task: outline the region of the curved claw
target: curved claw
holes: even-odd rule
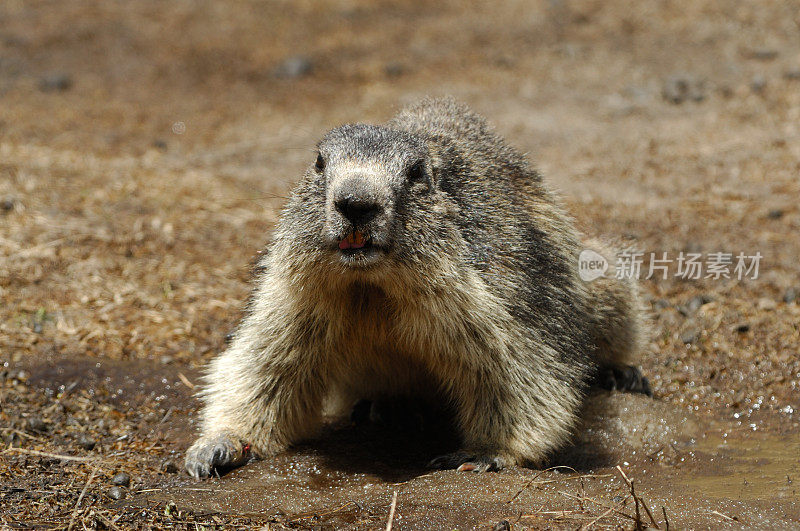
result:
[[[227,469],[239,466],[247,460],[250,452],[250,446],[245,444],[237,437],[227,432],[213,435],[202,437],[195,442],[186,453],[185,468],[189,475],[198,479],[209,477],[214,469]]]
[[[603,389],[634,393],[640,393],[649,397],[653,396],[649,381],[641,372],[637,367],[625,365],[606,365],[598,368],[593,384]]]
[[[455,469],[460,472],[481,472],[498,471],[506,467],[506,463],[502,457],[489,455],[477,455],[462,451],[444,455],[437,457],[430,461],[429,466],[433,468],[442,469]]]

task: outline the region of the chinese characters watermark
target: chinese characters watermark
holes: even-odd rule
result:
[[[621,279],[649,279],[654,278],[667,280],[670,276],[687,280],[711,279],[716,280],[734,278],[740,280],[747,278],[754,280],[758,278],[760,262],[763,257],[759,251],[753,254],[722,252],[698,253],[681,251],[677,256],[671,256],[667,253],[624,251],[618,253],[612,271],[608,258],[590,249],[584,249],[579,256],[579,275],[582,280],[589,282],[601,277],[607,277]],[[645,261],[646,256],[649,260]]]

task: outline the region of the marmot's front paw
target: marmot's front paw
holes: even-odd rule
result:
[[[429,464],[430,467],[440,469],[456,469],[460,472],[465,471],[477,472],[498,471],[502,469],[506,466],[506,460],[502,457],[490,455],[477,455],[467,452],[462,451],[443,455],[433,459]]]
[[[199,479],[210,476],[214,469],[224,469],[236,467],[242,465],[248,457],[250,448],[234,435],[229,433],[219,433],[199,438],[186,452],[185,469],[192,476]]]

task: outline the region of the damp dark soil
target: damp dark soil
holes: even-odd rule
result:
[[[385,528],[396,492],[392,529],[510,528],[800,528],[800,417],[800,206],[800,2],[556,1],[498,3],[330,1],[66,2],[0,1],[0,438],[0,528],[126,529],[131,528]],[[454,442],[446,433],[332,422],[317,440],[206,481],[194,482],[181,472],[183,453],[194,437],[202,368],[224,345],[244,306],[252,263],[269,238],[292,184],[314,159],[313,145],[328,128],[350,121],[383,122],[402,105],[427,94],[452,94],[485,115],[512,144],[529,154],[584,231],[643,251],[641,287],[652,319],[653,336],[640,361],[655,397],[598,392],[591,396],[575,441],[540,469],[513,468],[489,475],[430,471],[424,463]],[[648,276],[653,256],[761,254],[759,274],[683,278],[675,268]]]

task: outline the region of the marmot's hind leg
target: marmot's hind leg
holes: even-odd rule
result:
[[[350,414],[350,420],[357,425],[374,424],[405,432],[420,433],[433,430],[440,432],[452,423],[452,413],[438,407],[426,400],[407,397],[386,397],[374,400],[366,399],[359,400],[353,407]]]
[[[587,283],[588,296],[593,309],[595,352],[596,373],[592,384],[605,389],[641,393],[652,396],[652,392],[648,381],[634,364],[639,358],[646,345],[648,328],[643,308],[634,279],[627,278],[617,279],[611,270],[603,277]],[[603,255],[612,267],[617,261],[611,252],[599,241],[592,239],[585,242],[587,247]]]
[[[639,368],[634,366],[622,364],[615,365],[602,365],[598,367],[594,378],[591,383],[592,385],[603,389],[620,391],[624,392],[641,393],[646,395],[652,397],[652,391],[648,379],[643,376]]]

